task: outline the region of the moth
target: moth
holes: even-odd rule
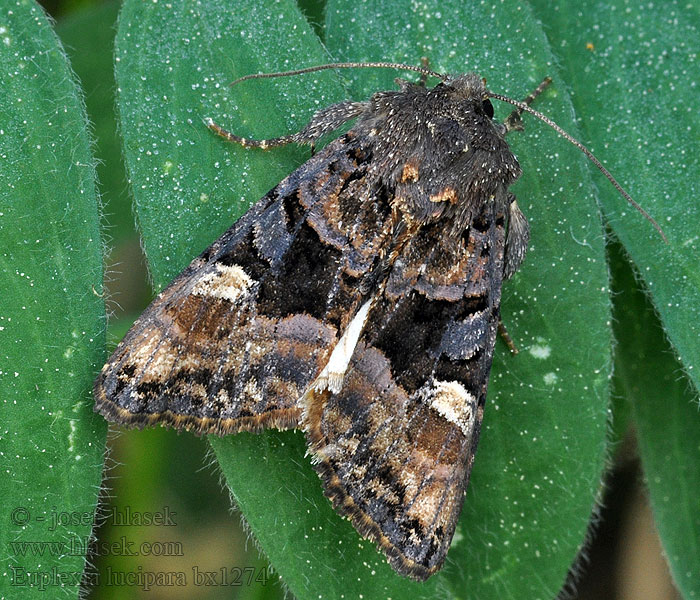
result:
[[[158,423],[203,434],[225,435],[242,431],[302,429],[325,492],[338,513],[350,519],[360,535],[375,542],[398,573],[422,581],[441,569],[455,531],[477,446],[497,332],[502,285],[522,264],[528,247],[529,225],[509,188],[522,173],[505,135],[522,128],[521,113],[526,110],[546,122],[587,154],[631,203],[631,198],[582,145],[529,105],[551,80],[546,79],[523,103],[489,91],[476,73],[448,77],[420,67],[382,63],[341,63],[264,76],[280,76],[341,67],[390,67],[420,72],[420,84],[398,79],[399,90],[377,92],[364,102],[344,101],[319,111],[300,133],[263,141],[243,139],[207,120],[212,131],[246,147],[263,149],[288,143],[310,144],[354,118],[354,125],[280,182],[164,289],[131,328],[99,374],[94,387],[95,409],[111,422],[140,427]],[[509,102],[517,108],[504,123],[495,121],[491,98]],[[434,88],[424,86],[428,75],[441,80]]]

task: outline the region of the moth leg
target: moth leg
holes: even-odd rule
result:
[[[499,316],[498,330],[499,334],[504,341],[508,347],[512,355],[517,355],[519,352],[508,332],[500,317]]]
[[[515,108],[503,123],[506,129],[506,134],[512,131],[522,131],[525,129],[521,118],[523,110],[519,108]],[[537,88],[522,101],[529,106],[546,88],[553,80],[549,77],[545,77]]]
[[[290,143],[303,144],[312,144],[322,136],[335,130],[349,120],[360,115],[368,106],[367,102],[344,101],[330,106],[316,112],[309,122],[303,129],[296,133],[271,139],[259,140],[250,139],[238,136],[224,129],[218,125],[210,118],[205,118],[205,124],[214,132],[228,141],[235,142],[245,147],[265,149],[286,145]]]
[[[508,208],[508,223],[505,244],[504,267],[504,271],[503,275],[504,279],[509,279],[518,269],[524,260],[528,247],[530,232],[529,222],[518,206],[516,198],[514,194],[508,194],[509,207]]]

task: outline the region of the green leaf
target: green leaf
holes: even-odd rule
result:
[[[115,110],[115,86],[113,74],[113,45],[119,5],[116,1],[79,9],[58,23],[56,28],[70,58],[71,65],[83,86],[87,112],[92,123],[95,140],[95,155],[97,159],[97,174],[103,210],[109,223],[108,232],[112,238],[110,243],[118,244],[126,237],[133,234],[133,219],[124,163],[122,159],[121,144],[117,129]]]
[[[102,270],[94,165],[90,152],[85,114],[65,56],[41,8],[32,2],[17,2],[0,9],[0,235],[2,250],[0,257],[0,391],[1,405],[0,464],[3,475],[0,498],[5,514],[0,527],[0,547],[4,557],[0,585],[0,597],[40,598],[78,595],[100,482],[106,427],[104,421],[92,413],[91,385],[97,367],[104,359],[104,305],[101,298]]]
[[[481,444],[462,519],[444,571],[423,585],[396,576],[379,553],[333,512],[305,455],[301,433],[242,434],[211,442],[234,495],[259,542],[294,594],[299,597],[460,597],[467,588],[471,597],[552,598],[559,590],[583,540],[602,473],[605,447],[610,350],[610,305],[601,225],[585,158],[537,120],[526,119],[527,130],[510,141],[526,173],[514,190],[534,229],[530,253],[521,271],[504,288],[503,318],[522,353],[514,358],[498,343]],[[290,147],[265,153],[225,144],[205,130],[201,120],[208,116],[240,135],[263,138],[298,130],[315,110],[345,97],[330,73],[268,81],[250,81],[230,89],[224,84],[246,73],[296,68],[328,61],[309,28],[291,3],[238,3],[235,11],[216,0],[195,7],[127,1],[121,16],[117,44],[119,107],[127,163],[146,250],[157,287],[163,286],[250,205],[309,154]],[[521,5],[482,11],[455,1],[436,4],[384,3],[371,14],[363,4],[333,3],[327,7],[326,39],[334,59],[402,60],[416,65],[426,55],[434,69],[456,72],[473,69],[488,77],[490,88],[521,98],[547,74],[554,74],[547,40],[529,10]],[[571,106],[561,77],[536,103],[575,135]],[[354,97],[366,98],[371,91],[392,88],[394,72],[368,70],[346,73]]]
[[[537,15],[547,26],[546,30],[566,78],[574,93],[574,102],[583,132],[583,138],[634,197],[661,225],[670,242],[666,246],[652,227],[638,214],[600,176],[600,197],[606,217],[644,280],[653,304],[697,394],[700,383],[700,206],[697,201],[700,161],[696,143],[700,137],[700,120],[697,116],[697,55],[700,48],[700,13],[694,4],[674,1],[661,3],[633,3],[617,0],[612,2],[593,3],[584,11],[580,2],[567,1],[552,11],[551,3],[535,1]]]
[[[674,2],[637,4],[617,1],[593,4],[588,11],[580,11],[580,3],[566,2],[553,11],[549,2],[534,3],[572,88],[585,139],[637,200],[659,221],[671,244],[665,245],[650,227],[606,185],[600,188],[605,214],[642,282],[643,293],[638,291],[619,251],[613,253],[612,268],[615,278],[615,335],[618,341],[616,363],[617,382],[632,409],[655,521],[675,583],[686,599],[700,595],[698,533],[700,518],[700,488],[695,461],[700,443],[700,414],[697,409],[700,366],[700,319],[700,277],[698,183],[700,122],[695,108],[697,59],[700,36],[700,14],[694,4]],[[651,313],[651,303],[661,323]]]
[[[531,245],[526,262],[514,279],[504,285],[503,319],[522,354],[511,358],[502,346],[497,347],[480,446],[457,538],[451,549],[441,585],[455,598],[465,589],[476,598],[553,597],[561,586],[583,540],[599,485],[603,463],[610,355],[609,304],[601,231],[584,156],[538,121],[525,117],[526,131],[508,138],[525,172],[514,190],[533,227]],[[423,55],[429,58],[431,68],[444,72],[476,71],[487,78],[491,89],[521,99],[547,74],[556,76],[544,34],[527,8],[517,3],[494,10],[457,2],[393,3],[376,8],[331,1],[328,6],[327,46],[337,60],[388,60],[417,64]],[[575,133],[568,96],[564,85],[556,85],[536,102],[538,108]],[[360,98],[369,91],[362,72],[356,76],[355,95]],[[373,74],[372,86],[389,87],[391,74]],[[435,44],[445,30],[450,32],[450,44]],[[510,110],[497,106],[504,115]]]
[[[700,472],[697,467],[697,457],[700,450],[700,415],[696,398],[687,378],[683,376],[680,359],[670,346],[645,290],[635,288],[635,275],[617,243],[611,248],[613,271],[614,309],[614,328],[617,341],[615,367],[617,388],[621,390],[631,407],[637,431],[644,472],[656,525],[674,581],[685,599],[700,596],[700,508]]]
[[[146,252],[157,288],[163,286],[256,200],[308,156],[308,149],[286,148],[270,153],[251,152],[223,142],[206,129],[202,120],[210,115],[225,127],[252,137],[269,137],[299,129],[314,110],[345,97],[330,72],[312,78],[254,82],[229,90],[226,84],[242,74],[323,63],[326,59],[316,37],[292,3],[238,3],[235,12],[224,2],[210,2],[193,8],[135,1],[126,3],[120,16],[117,43],[118,106],[127,164]],[[334,520],[335,516],[321,492],[319,480],[304,457],[301,434],[269,434],[258,436],[237,436],[212,442],[227,482],[253,531],[291,589],[303,593],[306,563],[299,566],[287,561],[291,540],[273,524],[297,520],[299,505],[270,495],[269,490],[286,485],[296,499],[303,496],[311,486],[319,503]],[[315,513],[294,528],[318,527]],[[290,457],[288,447],[279,447],[278,439],[297,447]],[[292,477],[293,461],[301,464],[302,473]],[[261,477],[259,471],[269,464],[270,472]]]

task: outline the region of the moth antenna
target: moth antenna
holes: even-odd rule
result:
[[[520,111],[524,111],[531,114],[554,129],[558,134],[582,151],[605,176],[625,199],[630,204],[649,221],[661,236],[665,243],[669,243],[666,236],[657,222],[628,194],[612,175],[593,154],[590,150],[577,140],[544,114],[532,108],[525,102],[518,101],[503,95],[487,91],[488,97],[508,103],[517,107]]]
[[[421,67],[399,63],[381,62],[344,62],[342,63],[331,63],[295,70],[279,72],[250,74],[239,78],[230,83],[229,87],[233,86],[241,82],[252,79],[280,77],[297,75],[330,69],[347,68],[387,68],[417,72],[424,76],[432,76],[443,81],[447,80],[448,76],[431,70],[425,67]]]

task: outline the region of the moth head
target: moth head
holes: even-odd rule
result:
[[[456,101],[461,101],[473,106],[476,112],[485,114],[489,119],[493,119],[494,115],[494,108],[490,100],[490,94],[486,87],[486,80],[480,77],[475,73],[469,73],[452,78],[450,78],[437,86],[450,90],[451,94]]]
[[[425,66],[421,67],[387,62],[348,62],[319,65],[292,71],[247,75],[236,80],[229,85],[234,85],[243,81],[255,78],[289,76],[329,69],[348,68],[387,68],[421,73],[422,85],[427,77],[435,77],[441,81],[434,90],[445,90],[454,95],[455,102],[451,102],[452,107],[462,107],[473,114],[483,115],[489,122],[493,120],[494,112],[490,99],[496,99],[513,105],[517,108],[509,118],[519,118],[522,112],[527,112],[554,129],[560,135],[582,151],[606,177],[624,198],[653,225],[667,244],[668,240],[658,224],[641,206],[637,204],[593,154],[580,142],[574,138],[548,117],[530,107],[529,103],[552,81],[548,76],[536,91],[523,101],[518,101],[498,93],[487,90],[485,80],[474,73],[470,73],[454,77],[449,75],[432,71]],[[506,124],[502,124],[495,130],[499,130],[504,135],[509,129]],[[455,114],[451,112],[450,116],[460,120]],[[424,59],[424,65],[428,63]]]

